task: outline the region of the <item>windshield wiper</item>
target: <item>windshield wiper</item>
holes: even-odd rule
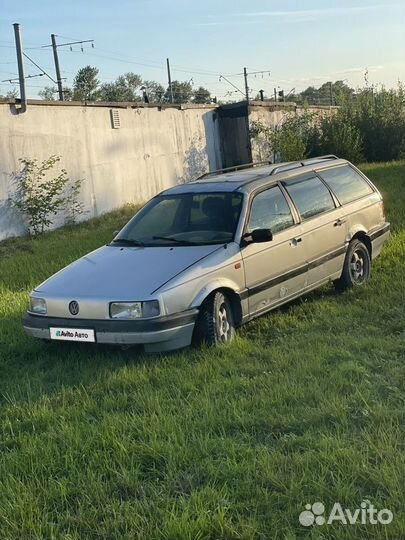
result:
[[[195,242],[185,240],[181,240],[173,237],[165,236],[153,236],[152,238],[155,240],[162,240],[174,242],[179,244],[188,245],[199,245]]]
[[[124,244],[130,246],[140,247],[144,247],[144,244],[141,242],[137,240],[134,240],[122,238],[112,239],[113,244],[114,243],[119,243]]]

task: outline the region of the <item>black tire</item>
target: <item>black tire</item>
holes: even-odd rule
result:
[[[363,285],[369,278],[371,270],[371,258],[367,246],[361,241],[355,238],[349,245],[346,255],[341,276],[339,280],[334,282],[336,290],[340,292],[352,288]]]
[[[234,316],[231,303],[227,295],[220,291],[216,291],[207,298],[201,306],[199,315],[196,324],[194,335],[194,344],[199,345],[206,342],[209,345],[221,345],[229,343],[235,338],[235,327]]]

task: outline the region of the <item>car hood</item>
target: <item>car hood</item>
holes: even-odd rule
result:
[[[113,300],[145,300],[157,289],[183,271],[222,247],[222,245],[212,245],[208,246],[150,247],[127,247],[105,246],[90,253],[66,267],[41,284],[35,291],[51,297],[90,298],[95,298]]]

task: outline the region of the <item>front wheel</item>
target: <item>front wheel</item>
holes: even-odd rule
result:
[[[224,292],[217,291],[210,295],[201,306],[200,312],[196,324],[194,342],[197,344],[204,342],[210,345],[218,345],[230,343],[235,338],[235,325],[231,302]]]
[[[335,286],[338,291],[342,291],[351,288],[364,284],[369,279],[371,268],[371,259],[368,249],[364,243],[359,240],[354,240],[349,245],[346,255],[341,278],[335,282]]]

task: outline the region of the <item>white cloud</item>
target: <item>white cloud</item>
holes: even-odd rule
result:
[[[281,17],[308,18],[306,17],[316,18],[324,16],[339,15],[345,15],[357,13],[362,13],[370,11],[376,11],[382,9],[386,10],[392,6],[385,4],[371,4],[373,5],[323,8],[315,9],[293,10],[289,11],[285,10],[275,11],[258,11],[232,14],[236,17]]]
[[[230,20],[225,18],[221,20],[213,20],[206,22],[197,23],[198,26],[221,26],[232,25],[236,22],[239,24],[255,24],[264,18],[275,18],[289,23],[300,22],[310,22],[322,17],[341,16],[362,14],[373,11],[387,10],[399,4],[372,4],[370,5],[324,8],[314,9],[290,10],[272,10],[230,13],[226,16],[233,18]],[[213,19],[217,17],[213,15],[208,15],[207,19]]]

